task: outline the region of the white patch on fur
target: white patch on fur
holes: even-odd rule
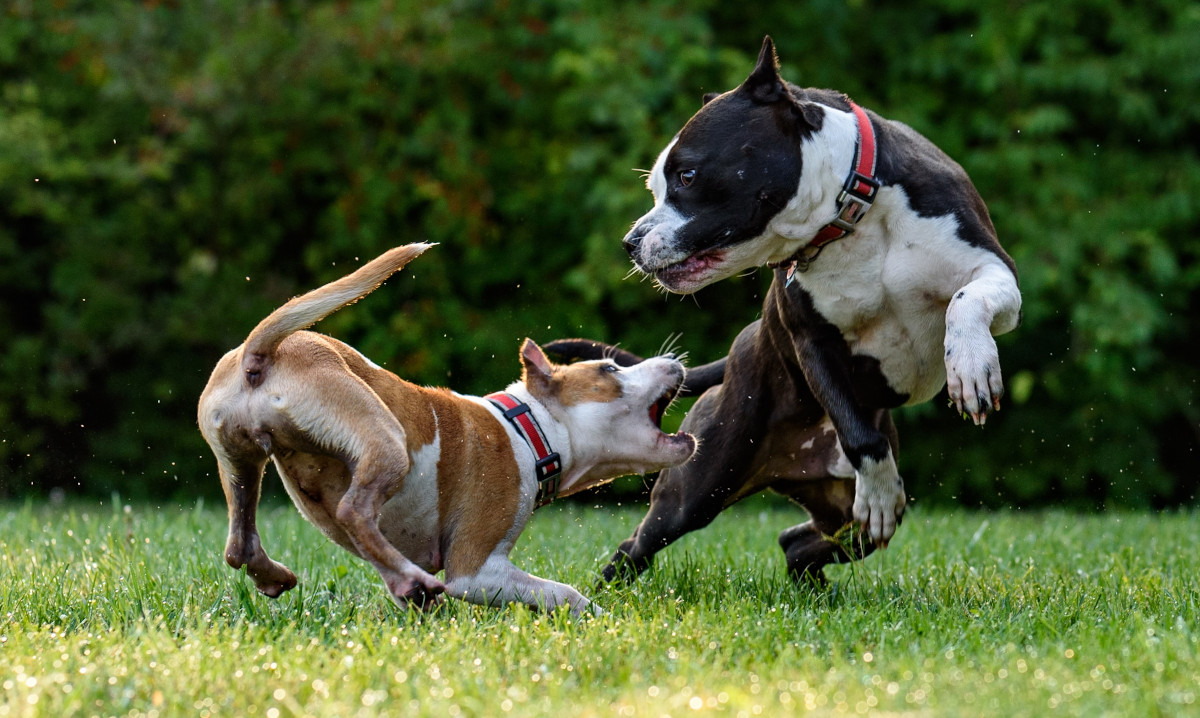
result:
[[[830,476],[845,479],[854,479],[856,475],[855,470],[845,453],[839,440],[835,445],[836,451],[836,457],[826,465],[826,469]],[[831,433],[836,435],[836,428],[827,414],[821,420],[819,427],[827,434]]]
[[[437,419],[435,414],[435,437],[432,442],[410,453],[410,470],[404,478],[400,490],[381,507],[379,525],[382,532],[397,549],[425,571],[433,572],[439,537],[438,490],[438,468],[442,447],[440,432],[436,427]]]
[[[802,142],[802,171],[796,191],[784,209],[771,219],[763,235],[749,242],[759,247],[760,262],[755,266],[784,261],[810,242],[822,228],[838,215],[837,197],[853,163],[855,143],[857,139],[857,120],[852,112],[844,112],[828,107],[822,107],[825,113],[821,132],[813,134]]]
[[[949,397],[959,409],[971,415],[977,425],[984,423],[988,411],[998,406],[999,398],[1004,391],[998,352],[993,336],[1010,331],[1018,322],[1021,299],[1017,285],[1007,267],[987,266],[976,273],[973,279],[953,295],[946,312],[945,347],[944,359]]]
[[[667,190],[667,185],[664,168],[666,160],[671,150],[679,140],[677,134],[660,153],[646,181],[646,185],[654,197],[656,208],[663,203]]]
[[[815,306],[822,316],[840,329],[852,352],[877,358],[892,390],[908,394],[908,405],[924,402],[936,395],[946,381],[942,339],[949,341],[946,324],[948,304],[961,288],[972,287],[968,295],[981,299],[963,312],[963,329],[976,328],[964,334],[971,345],[996,353],[989,333],[1013,329],[1021,301],[1015,278],[995,253],[966,243],[957,236],[958,224],[954,216],[922,217],[912,211],[906,193],[897,186],[881,188],[876,203],[853,235],[828,245],[807,272],[795,274],[797,283],[812,296]],[[981,304],[996,309],[993,313],[977,311]]]
[[[353,351],[370,367],[376,370],[381,370],[382,368],[374,362],[368,357],[364,354],[353,347],[346,345],[349,349]]]
[[[668,185],[664,170],[666,158],[679,139],[677,135],[660,153],[645,183],[655,199],[655,207],[637,222],[640,223],[649,221],[653,223],[640,242],[637,254],[640,259],[639,264],[646,262],[646,258],[672,254],[677,231],[687,223],[687,218],[674,207],[666,202],[667,189]],[[663,266],[647,264],[651,267]]]
[[[651,272],[686,258],[686,254],[678,252],[675,248],[676,235],[688,220],[671,205],[663,204],[657,206],[640,221],[644,221],[648,218],[655,223],[643,236],[636,251],[637,263],[643,271]]]

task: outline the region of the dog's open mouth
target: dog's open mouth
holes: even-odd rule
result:
[[[693,445],[693,439],[691,435],[681,431],[673,434],[666,433],[662,428],[662,422],[664,417],[683,385],[682,377],[653,402],[648,406],[648,416],[650,421],[660,432],[659,441],[665,440],[673,443],[678,442],[685,442]]]
[[[666,266],[655,271],[654,275],[662,285],[668,289],[673,289],[690,285],[702,278],[712,270],[720,266],[724,261],[724,252],[720,250],[710,250],[696,253],[678,262]]]
[[[651,422],[661,430],[662,426],[662,419],[678,391],[678,387],[674,387],[667,392],[649,406],[649,417]]]

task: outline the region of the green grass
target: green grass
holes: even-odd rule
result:
[[[1196,630],[1200,544],[1193,513],[1082,515],[1059,513],[912,511],[891,548],[859,565],[834,567],[825,592],[796,589],[785,579],[775,534],[802,516],[786,506],[753,499],[661,554],[655,569],[632,587],[593,592],[591,587],[602,562],[640,517],[642,507],[553,506],[538,512],[514,553],[518,564],[541,575],[574,583],[608,610],[602,618],[578,621],[512,607],[489,610],[454,602],[427,616],[403,611],[390,604],[374,571],[320,537],[290,506],[262,512],[263,545],[300,576],[300,588],[273,602],[256,594],[247,578],[222,563],[224,507],[0,505],[0,716],[182,715],[209,716],[541,715],[590,716],[869,714],[1040,716],[1047,713],[1144,716],[1200,714],[1200,660]]]

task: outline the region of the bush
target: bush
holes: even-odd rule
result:
[[[619,238],[651,201],[633,168],[646,167],[707,91],[731,88],[748,73],[764,31],[776,36],[786,76],[802,84],[834,87],[928,135],[969,169],[1021,274],[1025,324],[999,341],[1010,392],[1005,410],[981,432],[966,427],[938,402],[901,412],[902,470],[918,500],[995,504],[1059,503],[1165,505],[1192,500],[1200,429],[1196,363],[1189,353],[1198,288],[1197,146],[1200,21],[1186,2],[1001,5],[997,3],[768,3],[747,14],[740,6],[710,2],[683,12],[670,2],[282,3],[212,0],[192,3],[9,3],[0,30],[0,299],[7,310],[0,319],[0,495],[41,494],[51,489],[161,497],[218,491],[213,463],[195,427],[195,402],[216,360],[285,299],[336,277],[388,247],[415,240],[441,243],[376,294],[319,326],[413,381],[477,393],[499,388],[516,377],[519,339],[585,335],[652,353],[676,331],[696,362],[716,358],[758,310],[767,274],[719,283],[691,298],[665,297],[628,274]]]

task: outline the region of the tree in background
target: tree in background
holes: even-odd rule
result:
[[[390,246],[416,240],[441,243],[375,295],[319,325],[410,380],[476,393],[498,388],[516,376],[519,339],[584,335],[652,353],[674,334],[697,363],[721,356],[739,329],[757,316],[768,273],[720,283],[691,298],[668,297],[632,277],[618,240],[651,201],[639,175],[709,91],[730,89],[748,74],[763,33],[776,37],[785,76],[802,85],[833,87],[929,136],[970,171],[1021,274],[1024,325],[999,340],[1009,391],[1004,410],[981,431],[965,425],[939,402],[899,412],[902,471],[916,500],[991,504],[1172,505],[1193,500],[1200,433],[1196,362],[1189,352],[1200,283],[1197,138],[1200,127],[1200,19],[1189,2],[1123,3],[760,3],[751,15],[727,3],[700,3],[684,11],[671,2],[257,3],[211,0],[191,3],[9,3],[0,9],[0,359],[0,496],[41,495],[50,490],[162,497],[219,492],[212,462],[195,427],[194,403],[216,360],[286,298],[337,277]]]

